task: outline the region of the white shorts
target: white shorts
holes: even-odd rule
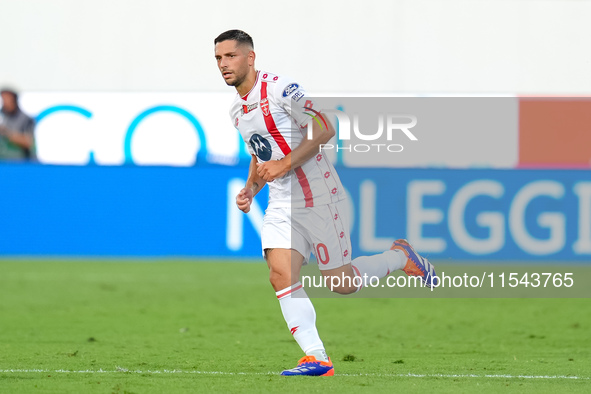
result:
[[[261,234],[263,254],[267,248],[295,249],[304,257],[304,265],[308,262],[312,252],[317,259],[320,270],[332,269],[341,267],[351,262],[351,248],[349,226],[347,212],[346,199],[335,203],[308,208],[268,208],[264,216]]]

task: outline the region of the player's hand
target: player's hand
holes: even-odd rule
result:
[[[239,209],[245,213],[247,213],[250,211],[250,207],[254,196],[253,190],[250,188],[243,188],[238,194],[236,197],[236,203]]]
[[[271,182],[275,179],[279,178],[285,175],[290,169],[289,161],[287,157],[280,160],[269,161],[262,163],[257,163],[257,172],[259,176],[267,182]]]

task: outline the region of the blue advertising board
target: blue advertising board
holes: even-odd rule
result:
[[[176,168],[172,167],[46,166],[30,164],[0,164],[0,256],[121,256],[260,257],[260,228],[267,198],[266,189],[258,195],[250,213],[246,216],[235,207],[235,195],[243,186],[249,168],[218,166]],[[507,260],[562,260],[591,261],[591,173],[583,170],[533,170],[363,169],[341,168],[338,172],[349,195],[352,227],[351,237],[354,257],[386,250],[393,239],[406,237],[423,253],[432,258]]]
[[[383,250],[390,238],[407,237],[417,249],[433,258],[524,260],[568,260],[591,261],[591,172],[583,170],[407,170],[347,169],[341,178],[347,186],[356,207],[356,224],[353,228],[352,238],[354,249],[365,252],[378,251],[378,244]]]

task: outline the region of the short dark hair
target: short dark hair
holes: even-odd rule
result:
[[[239,45],[242,44],[246,44],[250,46],[250,47],[254,49],[254,45],[253,40],[251,36],[245,32],[241,30],[229,30],[222,33],[214,40],[214,45],[221,42],[228,40],[232,40],[237,41]]]
[[[8,87],[4,87],[0,88],[0,94],[8,94],[12,95],[15,102],[17,108],[19,107],[18,100],[19,102],[19,97],[18,93],[15,89]]]

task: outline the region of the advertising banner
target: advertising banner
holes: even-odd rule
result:
[[[236,208],[235,197],[245,183],[248,167],[209,166],[184,168],[165,167],[55,166],[1,164],[0,168],[2,219],[0,230],[0,255],[111,256],[165,256],[261,258],[260,229],[267,202],[267,187],[257,196],[250,213],[244,214]],[[586,170],[465,170],[359,169],[337,168],[347,194],[353,257],[387,250],[395,238],[407,238],[422,253],[431,259],[488,260],[565,260],[591,262],[591,177]]]

